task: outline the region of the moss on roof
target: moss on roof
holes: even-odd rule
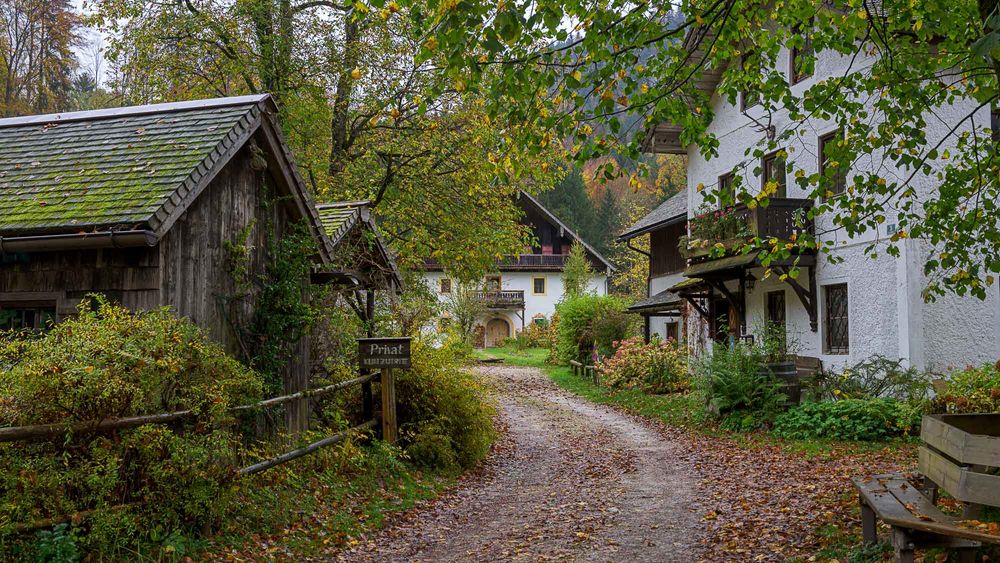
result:
[[[173,105],[159,113],[148,106],[134,115],[126,108],[113,115],[97,112],[54,116],[52,122],[7,120],[0,121],[0,223],[0,236],[49,232],[72,232],[119,227],[148,227],[154,216],[166,206],[188,179],[204,173],[224,151],[224,146],[236,138],[230,134],[249,124],[255,101],[236,105],[210,105],[179,109]]]

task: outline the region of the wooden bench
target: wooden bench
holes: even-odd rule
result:
[[[858,491],[861,508],[863,541],[866,545],[878,543],[876,524],[876,519],[880,519],[892,528],[891,540],[895,551],[895,561],[902,563],[912,563],[915,548],[943,547],[958,550],[960,562],[975,562],[975,552],[982,542],[1000,543],[1000,537],[959,525],[959,519],[942,513],[922,492],[911,484],[900,474],[893,473],[864,478],[853,478],[853,484]]]
[[[585,365],[578,361],[574,360],[569,361],[573,374],[577,376],[584,377],[591,380],[595,384],[599,384],[599,376],[598,372],[593,365]]]

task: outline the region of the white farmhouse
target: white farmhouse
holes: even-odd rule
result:
[[[487,311],[477,328],[477,346],[493,347],[527,327],[528,323],[542,323],[551,319],[557,303],[563,298],[563,268],[574,241],[583,244],[594,273],[588,285],[588,292],[605,295],[608,289],[608,275],[615,269],[611,263],[529,194],[521,192],[517,200],[523,213],[522,222],[532,229],[536,245],[517,256],[506,256],[496,262],[496,271],[487,276],[482,285],[483,290],[476,293],[476,297],[484,301]],[[437,262],[429,260],[425,262],[425,278],[429,287],[436,293],[443,304],[448,302],[458,285]],[[449,315],[446,311],[439,322],[446,323]]]
[[[678,242],[702,207],[706,191],[732,188],[733,170],[749,180],[748,192],[757,193],[767,181],[776,181],[780,189],[767,208],[750,209],[738,204],[732,211],[756,235],[792,242],[801,226],[792,217],[814,204],[787,174],[782,152],[807,174],[824,171],[828,164],[823,147],[843,134],[833,124],[816,119],[793,125],[782,108],[766,116],[762,105],[743,98],[732,104],[715,92],[722,71],[708,71],[698,85],[711,95],[712,122],[710,129],[719,142],[718,157],[706,160],[697,148],[679,143],[680,126],[664,122],[648,129],[644,149],[650,153],[687,155],[687,189],[621,235],[624,240],[651,233],[651,262],[650,297],[632,308],[646,317],[648,331],[666,337],[684,333],[693,350],[705,349],[711,342],[750,337],[764,319],[784,324],[789,337],[798,341],[800,355],[821,360],[825,366],[836,368],[877,354],[904,359],[920,369],[939,370],[1000,359],[1000,296],[994,287],[986,300],[948,295],[929,303],[920,296],[927,280],[921,270],[930,247],[925,240],[902,240],[899,259],[880,251],[875,258],[863,252],[867,245],[881,244],[899,228],[889,219],[878,230],[853,239],[834,227],[829,216],[820,216],[803,227],[835,242],[834,254],[843,260],[834,264],[824,255],[802,254],[799,280],[780,281],[776,273],[766,277],[756,255],[731,254],[714,260],[701,249],[677,248]],[[791,69],[802,68],[791,58],[799,54],[786,50],[778,60],[795,94],[815,82],[846,72],[848,60],[832,53],[818,52],[814,74],[791,76]],[[960,100],[936,112],[943,120],[928,120],[928,138],[935,143],[976,104]],[[759,161],[747,161],[747,148],[791,126],[796,132],[778,154],[770,154]],[[874,159],[860,159],[843,176],[845,180],[872,165]],[[928,177],[917,177],[912,185],[921,193],[929,193],[935,183]],[[987,128],[992,121],[989,107],[976,113],[975,125]]]

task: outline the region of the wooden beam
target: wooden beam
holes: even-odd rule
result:
[[[700,306],[694,298],[687,296],[682,296],[705,320],[710,320],[711,316],[707,311]]]
[[[805,267],[809,273],[810,285],[809,289],[804,288],[798,281],[790,276],[788,268],[781,266],[776,270],[781,274],[785,276],[785,281],[793,290],[806,310],[810,320],[810,328],[812,332],[818,332],[818,318],[817,307],[818,303],[816,288],[815,271],[815,267]]]
[[[381,417],[382,425],[382,439],[389,444],[395,444],[397,440],[396,394],[395,391],[394,374],[392,369],[384,368],[381,371],[381,387],[382,409]]]
[[[736,309],[740,313],[741,317],[745,314],[745,304],[725,286],[725,282],[713,280],[704,280],[710,285],[721,293]]]

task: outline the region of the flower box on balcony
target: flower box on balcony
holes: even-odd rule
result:
[[[682,237],[679,246],[682,257],[692,260],[703,260],[719,253],[718,248],[723,248],[722,256],[730,255],[753,237],[768,239],[774,238],[784,242],[794,241],[800,234],[813,232],[813,223],[806,213],[813,201],[805,199],[775,199],[770,200],[768,207],[749,207],[743,204],[722,210],[704,210],[689,221],[690,236]]]

